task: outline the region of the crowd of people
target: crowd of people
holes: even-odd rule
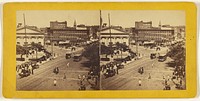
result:
[[[34,72],[34,69],[36,69],[38,64],[32,64],[34,63],[29,64],[31,63],[25,63],[27,64],[18,65],[16,69],[16,70],[18,74],[21,78],[26,77],[32,74],[33,76]]]
[[[183,88],[183,84],[185,77],[185,67],[183,66],[175,66],[175,68],[172,74],[172,76],[170,76],[164,77],[163,75],[164,83],[164,90],[170,90],[171,89],[170,82],[170,81],[174,82],[172,83],[175,84],[175,88],[178,89],[183,89],[184,87]]]
[[[173,71],[172,79],[173,83],[175,83],[177,89],[183,89],[183,81],[185,77],[185,67],[183,66],[175,66],[174,73]]]
[[[101,65],[100,70],[101,68],[101,71],[103,74],[105,78],[111,77],[115,75],[119,74],[119,69],[123,69],[125,66],[125,65],[127,62],[133,60],[131,59],[135,59],[136,55],[137,54],[133,52],[129,50],[130,51],[128,51],[130,55],[129,55],[124,58],[119,58],[115,59],[112,61],[108,63]]]
[[[39,64],[43,62],[41,61],[45,61],[49,58],[50,58],[51,55],[48,51],[44,50],[43,50],[45,55],[44,55],[41,57],[37,59],[30,59],[26,62],[16,66],[16,70],[17,74],[21,77],[20,78],[26,77],[32,74],[33,76],[34,74],[34,70],[39,68]],[[27,58],[29,55],[35,54],[33,51],[30,51],[27,55],[26,53]]]

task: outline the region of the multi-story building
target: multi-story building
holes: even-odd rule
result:
[[[135,29],[151,29],[152,27],[152,21],[149,22],[137,21],[135,23]]]
[[[174,35],[174,30],[169,30],[163,29],[165,30],[161,29],[134,29],[133,31],[134,35],[135,36],[133,36],[136,41],[139,41],[143,43],[143,42],[148,41],[154,41],[159,44],[160,43],[164,43],[169,42],[173,40],[174,40],[173,33]]]
[[[175,40],[184,39],[185,39],[185,26],[172,26],[173,31],[174,29],[174,34]]]
[[[103,44],[107,46],[110,45],[115,45],[117,43],[122,43],[128,46],[129,44],[129,39],[130,37],[128,36],[131,34],[124,31],[120,30],[122,29],[117,29],[112,27],[108,28],[110,27],[106,28],[105,28],[100,31],[100,40],[101,44]]]
[[[173,30],[174,30],[174,37],[175,41],[180,40],[186,39],[185,38],[185,26],[173,26],[167,25],[163,25],[162,28],[167,28]]]
[[[32,43],[38,43],[42,45],[44,45],[44,37],[45,33],[41,32],[37,27],[33,26],[26,26],[24,27],[18,27],[16,31],[16,44],[19,45],[23,46],[26,45],[30,45]]]
[[[84,43],[89,40],[89,30],[86,28],[77,28],[76,26],[72,27],[69,27],[68,28],[66,20],[65,22],[60,22],[54,21],[56,22],[50,22],[50,28],[47,29],[48,35],[48,40],[52,41],[56,46],[57,44],[58,46],[59,42],[64,42],[69,41],[71,45],[72,44],[80,44]]]
[[[61,22],[55,21],[51,21],[50,24],[50,29],[66,29],[67,27],[67,21]]]
[[[132,35],[133,33],[132,37],[134,40],[142,44],[143,43],[146,41],[153,41],[158,44],[168,43],[169,42],[174,40],[174,30],[172,29],[167,28],[163,29],[162,28],[161,24],[160,22],[158,27],[154,27],[152,26],[152,22],[150,21],[151,22],[147,22],[139,21],[141,22],[136,22],[135,24],[135,28],[132,29]]]

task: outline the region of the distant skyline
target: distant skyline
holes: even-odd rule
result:
[[[110,13],[111,25],[120,26],[125,27],[123,28],[130,27],[135,27],[135,21],[143,21],[145,22],[152,21],[153,25],[153,27],[158,27],[160,20],[162,25],[168,25],[175,26],[184,25],[185,27],[185,13],[184,11],[176,10],[101,10],[102,14],[103,23],[107,23],[108,26],[108,13]],[[23,16],[24,13],[25,15],[26,21],[26,25],[35,26],[39,28],[44,27],[49,27],[50,25],[50,21],[58,21],[60,22],[67,21],[69,27],[73,26],[75,19],[77,25],[81,24],[90,25],[99,25],[100,21],[100,11],[98,10],[48,10],[50,11],[44,10],[31,10],[27,11],[17,11],[16,20],[16,26],[18,22],[19,23],[24,23]]]

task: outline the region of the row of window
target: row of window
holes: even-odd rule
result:
[[[24,44],[28,44],[28,42],[24,42]],[[41,44],[43,42],[38,42],[38,44]],[[18,45],[20,45],[20,42],[17,42]],[[30,44],[32,43],[31,41]]]
[[[123,37],[121,38],[117,37],[113,37],[110,39],[129,39],[127,37]],[[111,38],[109,37],[101,37],[101,39],[109,39]]]
[[[150,38],[145,37],[141,38],[138,38],[138,40],[166,40],[166,38],[160,38],[162,37],[156,38],[154,37]],[[169,39],[168,38],[168,40],[169,40]]]
[[[101,42],[102,45],[105,45],[105,42]],[[110,42],[108,43],[113,45],[113,42]],[[123,44],[126,44],[126,42],[123,42]],[[114,42],[117,43],[121,43],[119,42]]]
[[[167,33],[171,34],[173,32],[171,31],[138,31],[138,33],[161,33],[159,34],[163,33]]]
[[[78,31],[79,30],[75,31],[53,31],[54,34],[63,34],[61,33],[66,34],[72,33],[72,34],[76,33],[77,34],[81,34],[82,33],[87,34],[89,32],[87,30],[83,31],[84,30]]]
[[[81,36],[83,37],[75,36],[54,36],[53,39],[56,38],[78,38],[87,39],[89,37],[87,36]]]
[[[145,34],[145,36],[149,36],[158,37],[167,37],[172,35],[169,34]]]
[[[26,39],[24,38],[29,39],[44,39],[44,37],[27,37],[17,36],[17,39]]]
[[[60,34],[55,34],[52,36],[89,36],[86,34],[62,34],[58,33]]]

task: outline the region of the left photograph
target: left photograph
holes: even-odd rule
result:
[[[21,91],[47,91],[54,90],[52,91],[65,90],[100,90],[100,74],[99,51],[99,43],[98,39],[97,34],[100,28],[101,21],[99,18],[99,11],[70,10],[64,11],[38,11],[33,10],[29,11],[17,11],[16,14],[16,78],[16,90]]]

